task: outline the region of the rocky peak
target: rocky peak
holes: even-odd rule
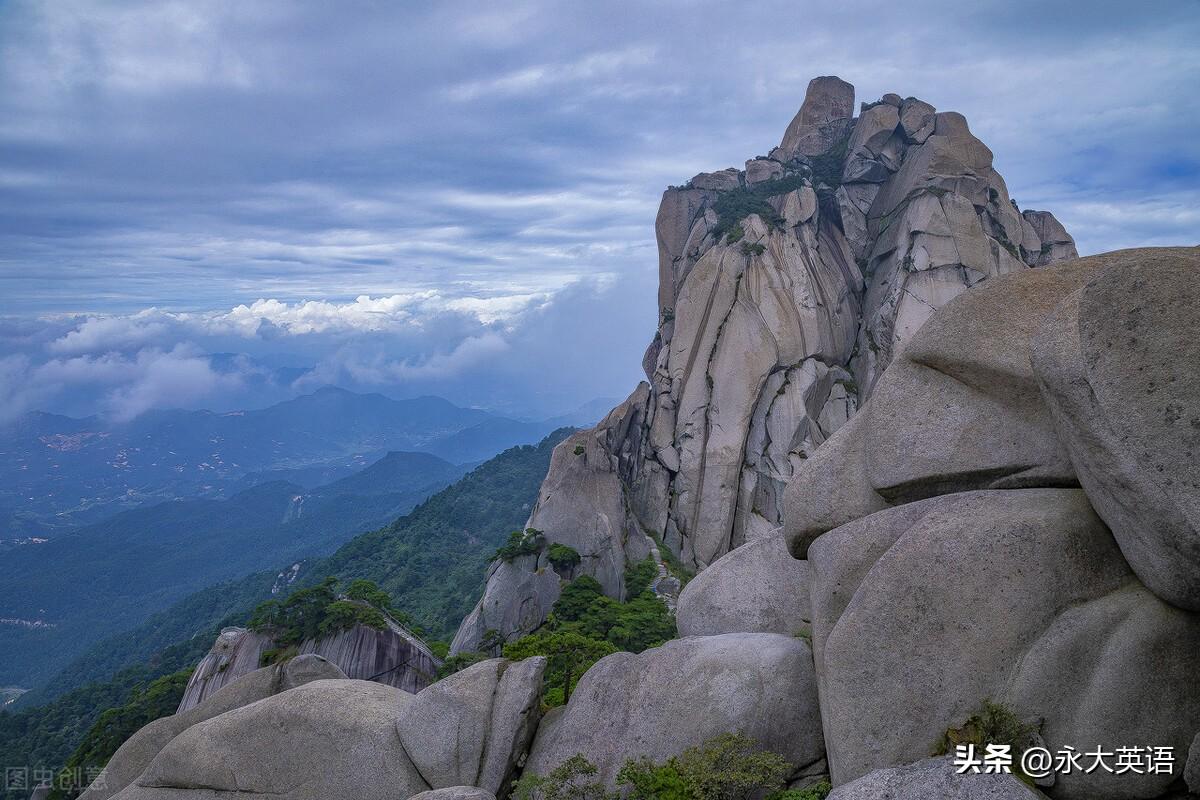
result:
[[[571,545],[583,555],[582,571],[595,576],[613,597],[621,596],[623,566],[645,557],[656,540],[694,569],[702,569],[725,553],[780,527],[783,489],[793,474],[869,397],[879,376],[936,309],[983,280],[1077,256],[1071,238],[1050,212],[1018,211],[993,163],[991,150],[972,133],[963,115],[891,93],[853,113],[855,87],[835,76],[814,78],[781,146],[736,168],[704,173],[664,192],[655,227],[659,250],[659,326],[642,362],[648,380],[594,430],[578,433],[559,446],[529,523],[552,541]],[[518,635],[541,623],[557,595],[556,581],[536,578],[543,565],[531,563],[529,570],[495,571],[489,578],[488,601],[473,612],[468,628]],[[474,635],[461,629],[455,648],[472,649]]]
[[[852,122],[855,93],[854,86],[835,76],[822,76],[810,80],[801,108],[786,130],[780,146],[771,156],[783,162],[799,156],[816,156],[826,152],[841,139]]]

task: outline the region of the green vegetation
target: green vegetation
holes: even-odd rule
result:
[[[752,215],[757,215],[770,227],[782,227],[783,219],[770,204],[767,199],[770,195],[761,194],[758,190],[760,184],[754,187],[735,189],[721,193],[713,205],[713,210],[718,214],[718,222],[712,232],[715,241],[719,241],[728,234],[728,243],[732,244],[742,239],[745,233],[741,221]]]
[[[741,250],[744,255],[760,255],[765,252],[765,244],[744,242],[742,244]]]
[[[558,543],[553,543],[548,547],[547,556],[549,561],[556,571],[569,571],[580,564],[582,560],[580,554],[574,548]]]
[[[534,656],[544,656],[548,659],[545,672],[543,701],[546,706],[563,705],[569,701],[571,692],[584,672],[604,656],[617,652],[617,648],[608,642],[590,637],[570,630],[556,630],[550,629],[536,632],[504,646],[504,657],[514,660],[521,660]]]
[[[657,764],[645,758],[627,761],[618,774],[618,783],[630,787],[629,800],[747,800],[751,797],[782,789],[785,780],[792,767],[781,755],[758,750],[750,738],[727,732],[698,746],[689,748],[678,756]]]
[[[179,700],[170,701],[160,690],[150,693],[150,687],[158,677],[189,671],[211,647],[216,630],[212,635],[182,643],[162,651],[146,664],[124,669],[105,682],[94,683],[72,690],[43,706],[20,710],[0,711],[0,765],[28,768],[53,775],[68,761],[83,764],[82,760],[73,757],[73,752],[83,744],[90,750],[97,746],[87,744],[90,732],[106,709],[123,709],[136,702],[136,697],[151,698],[143,701],[142,708],[165,709],[165,713],[172,713]],[[5,791],[0,785],[0,800],[27,800],[30,791]],[[120,714],[119,719],[133,719],[132,712]],[[103,730],[116,733],[115,723]]]
[[[369,580],[358,579],[351,582],[342,600],[337,591],[338,579],[330,576],[318,585],[298,590],[283,601],[269,600],[257,606],[247,625],[253,630],[269,633],[273,636],[276,646],[262,654],[262,666],[281,662],[296,655],[298,646],[306,640],[321,637],[362,624],[381,631],[388,628],[384,613],[390,614],[403,624],[412,625],[408,616],[393,608],[390,597]]]
[[[438,680],[463,670],[474,664],[489,659],[488,653],[480,652],[466,652],[445,658],[442,665],[439,669],[436,676]]]
[[[695,571],[685,566],[671,549],[665,545],[660,537],[652,532],[650,536],[657,546],[661,557],[669,573],[680,581],[681,588],[687,584],[695,575]]]
[[[825,800],[832,790],[832,784],[828,781],[821,781],[803,789],[789,789],[776,792],[769,796],[768,800]]]
[[[548,660],[544,681],[543,703],[549,707],[566,703],[582,674],[600,658],[617,651],[640,652],[676,637],[677,632],[674,619],[664,604],[648,589],[649,581],[657,571],[650,559],[627,570],[627,585],[637,588],[637,594],[627,602],[619,602],[604,595],[600,583],[592,576],[582,576],[565,585],[545,625],[536,632],[504,645],[504,657],[516,660],[536,655],[546,656]],[[646,563],[654,568],[648,578]]]
[[[644,592],[651,592],[653,582],[658,576],[658,564],[648,555],[645,559],[632,565],[627,565],[624,571],[625,594],[627,598],[633,598]]]
[[[386,527],[356,537],[327,558],[303,563],[297,573],[287,572],[294,590],[318,585],[327,575],[335,576],[353,588],[355,578],[369,581],[410,614],[414,624],[434,638],[447,638],[482,593],[489,553],[503,543],[508,532],[523,525],[547,470],[552,449],[573,431],[564,427],[535,446],[514,447],[487,462]],[[194,666],[209,649],[221,627],[243,623],[281,581],[276,571],[258,573],[195,593],[136,628],[96,644],[43,689],[26,695],[32,704],[0,711],[0,765],[28,765],[33,769],[58,771],[105,709],[123,706],[155,679]],[[27,800],[28,792],[0,793],[0,800]]]
[[[711,234],[717,242],[728,235],[727,243],[735,243],[744,237],[745,232],[741,222],[752,214],[756,214],[770,227],[782,228],[785,222],[783,218],[770,203],[769,199],[815,183],[817,179],[798,173],[758,183],[752,186],[721,192],[712,207],[718,216],[718,221]],[[841,153],[836,170],[839,183],[847,142],[842,142]],[[828,167],[822,166],[826,172],[831,171]]]
[[[608,792],[597,778],[598,770],[583,754],[576,754],[543,777],[528,772],[513,786],[513,800],[747,800],[764,797],[768,800],[822,800],[831,790],[827,782],[802,790],[783,790],[783,784],[793,767],[781,755],[758,749],[752,739],[728,732],[689,749],[678,756],[657,763],[646,757],[627,760],[617,774],[618,792]]]
[[[157,679],[144,688],[135,690],[125,704],[103,712],[87,732],[79,746],[66,762],[55,781],[55,788],[50,795],[51,800],[65,800],[76,797],[107,763],[114,753],[130,736],[152,721],[174,713],[181,700],[192,670],[189,668]]]
[[[849,140],[849,133],[824,153],[811,159],[811,181],[814,186],[826,185],[831,189],[837,189],[841,184],[847,155]]]
[[[585,447],[581,444],[577,444],[573,450],[573,454],[577,456],[583,455],[586,451]]]
[[[611,800],[611,796],[597,778],[598,768],[581,754],[575,754],[543,777],[527,772],[513,787],[511,797],[515,800]]]
[[[517,558],[527,555],[534,555],[540,553],[545,544],[545,540],[542,532],[532,528],[517,530],[510,533],[507,542],[495,551],[489,560],[492,561],[501,560],[510,562]]]
[[[947,729],[935,747],[933,755],[944,755],[951,752],[959,745],[973,744],[981,748],[989,744],[1010,745],[1014,763],[1019,763],[1019,758],[1031,745],[1037,731],[1035,726],[1023,723],[1011,709],[986,699],[980,711],[970,717],[961,727]]]

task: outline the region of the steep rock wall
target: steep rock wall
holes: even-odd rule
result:
[[[424,643],[391,618],[385,616],[388,629],[380,630],[359,624],[300,644],[298,655],[314,654],[322,657],[339,668],[349,678],[367,680],[384,684],[413,693],[433,683],[440,663]],[[189,681],[177,712],[181,713],[195,707],[225,686],[260,668],[262,655],[276,645],[271,635],[233,626],[222,631],[208,654],[199,662]]]
[[[889,93],[853,118],[854,87],[835,77],[815,78],[780,147],[737,168],[702,174],[664,193],[657,219],[660,324],[642,362],[648,378],[596,428],[560,443],[528,525],[544,532],[547,541],[567,543],[584,555],[583,571],[596,576],[610,595],[620,598],[622,566],[645,557],[656,538],[694,569],[702,569],[740,544],[767,535],[781,525],[783,490],[795,470],[867,400],[879,375],[938,307],[985,279],[1077,256],[1073,241],[1051,213],[1017,210],[986,146],[972,134],[963,116]],[[478,606],[455,640],[454,652],[474,649],[482,632],[494,629],[509,639],[535,628],[549,609],[544,590],[534,602],[519,588],[530,580],[509,570],[490,575],[488,593],[539,614]]]

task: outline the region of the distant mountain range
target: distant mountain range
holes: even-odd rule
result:
[[[307,488],[346,476],[393,450],[427,452],[457,464],[476,464],[516,444],[534,443],[562,425],[591,424],[592,402],[572,414],[545,421],[521,421],[459,406],[439,397],[424,397],[402,400],[329,387],[263,409],[222,413],[176,410],[151,411],[127,423],[111,423],[97,417],[78,419],[39,412],[28,414],[0,429],[0,552],[67,529],[99,521],[123,509],[176,498],[227,497],[260,483],[283,479]]]
[[[285,481],[271,481],[243,490],[227,500],[205,499],[175,500],[128,511],[37,544],[12,548],[4,554],[0,584],[0,684],[27,685],[48,676],[92,642],[135,625],[189,593],[233,577],[330,552],[354,535],[390,522],[462,475],[464,469],[428,453],[393,452],[363,470],[312,491]]]
[[[104,709],[122,704],[153,679],[193,665],[208,650],[222,625],[243,624],[256,604],[274,593],[278,596],[333,575],[345,582],[361,577],[373,580],[390,593],[396,606],[411,614],[429,638],[447,638],[481,594],[487,559],[528,516],[554,447],[572,431],[565,429],[554,432],[535,446],[514,447],[487,461],[398,520],[346,542],[329,556],[312,559],[279,572],[285,560],[271,570],[248,575],[191,594],[134,627],[90,645],[54,678],[0,712],[0,764],[61,765]],[[355,477],[356,488],[375,485],[376,478],[387,482],[388,459]],[[391,459],[411,466],[419,463],[408,459]]]

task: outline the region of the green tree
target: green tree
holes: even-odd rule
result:
[[[788,789],[777,791],[768,795],[767,800],[825,800],[832,790],[832,784],[827,781],[821,781],[802,789]]]
[[[547,664],[544,679],[546,687],[545,699],[548,705],[561,705],[569,701],[571,692],[583,673],[602,657],[618,651],[613,645],[606,641],[593,639],[572,631],[545,630],[527,636],[505,645],[503,653],[507,659],[520,660],[534,656],[546,656]]]
[[[156,679],[144,688],[136,690],[126,704],[105,710],[88,730],[79,746],[66,762],[50,796],[54,800],[64,800],[75,797],[86,787],[74,785],[78,775],[86,775],[105,766],[116,751],[131,735],[150,722],[176,712],[192,670],[187,669]]]
[[[752,739],[738,734],[726,733],[709,740],[697,747],[689,748],[673,760],[676,769],[690,788],[695,800],[747,800],[752,796],[781,789],[792,766],[779,754],[759,750]]]
[[[655,763],[647,758],[626,761],[617,777],[619,785],[627,787],[629,800],[747,800],[781,790],[792,765],[776,753],[759,750],[751,738],[726,732],[661,763]]]
[[[336,592],[337,578],[330,576],[317,585],[293,592],[284,602],[268,601],[257,608],[249,623],[253,630],[274,633],[276,642],[281,647],[293,646],[318,635],[328,607],[338,600]]]
[[[523,530],[513,531],[504,545],[497,549],[490,559],[490,561],[502,560],[511,561],[521,556],[537,554],[541,551],[545,544],[545,538],[541,531],[531,528],[527,528]]]
[[[636,564],[625,567],[624,574],[625,594],[626,598],[633,598],[644,592],[651,591],[651,587],[654,581],[658,576],[658,564],[650,555]]]
[[[643,594],[619,606],[616,622],[606,633],[606,639],[619,649],[637,653],[677,637],[677,629],[675,619],[667,610],[664,603],[653,595]]]
[[[598,768],[581,754],[576,754],[568,759],[544,777],[528,772],[514,784],[511,797],[515,800],[616,800],[616,796],[606,791],[602,782],[597,779]]]
[[[645,756],[638,759],[626,761],[616,778],[619,785],[626,787],[628,793],[626,800],[694,800],[690,788],[671,760],[661,766]]]
[[[558,571],[568,572],[580,564],[582,559],[578,551],[571,547],[560,543],[551,543],[547,550],[547,557],[552,566]]]
[[[474,664],[482,661],[487,660],[488,656],[484,653],[478,652],[466,652],[447,657],[443,662],[442,666],[438,669],[437,676],[439,680],[461,671]]]
[[[598,580],[589,575],[584,575],[575,579],[564,586],[552,610],[553,620],[560,623],[572,622],[577,621],[584,617],[593,601],[604,596],[602,587]]]

